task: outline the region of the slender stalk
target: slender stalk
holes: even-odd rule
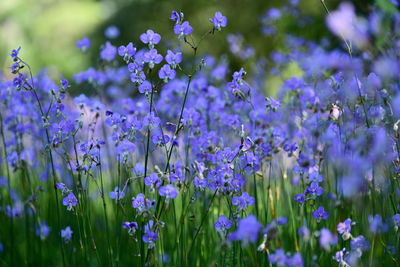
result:
[[[205,220],[208,216],[208,214],[212,205],[213,202],[218,191],[219,190],[216,190],[213,195],[211,200],[207,208],[205,215],[203,217],[199,227],[196,232],[189,250],[188,257],[190,257],[192,249],[193,249],[196,239],[205,221]]]
[[[102,170],[101,161],[101,153],[99,148],[99,169],[100,175],[101,191],[101,195],[103,206],[104,215],[106,231],[106,235],[107,239],[108,247],[107,247],[110,264],[110,266],[113,266],[112,251],[110,240],[109,227],[107,212],[106,204],[105,200],[104,191],[104,187]]]
[[[12,189],[11,183],[11,179],[9,167],[7,160],[5,163],[6,167],[7,181],[8,196],[8,200],[11,212],[10,221],[10,227],[11,241],[10,248],[11,246],[10,253],[10,265],[13,266],[14,260],[15,241],[14,238],[15,237],[14,232],[14,217],[12,213],[13,213],[13,203],[11,195],[11,187]],[[4,155],[6,160],[8,157],[7,147],[6,145],[3,122],[3,118],[0,112],[0,132],[2,140],[3,148]]]

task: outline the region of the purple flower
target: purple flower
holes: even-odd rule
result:
[[[50,227],[43,221],[41,221],[39,225],[36,226],[36,235],[39,236],[41,240],[45,240],[48,236],[50,233]]]
[[[225,235],[226,231],[226,230],[231,229],[232,225],[232,221],[231,221],[228,219],[223,215],[219,216],[218,220],[214,223],[214,227],[217,231],[223,235]]]
[[[331,246],[336,245],[338,241],[338,240],[337,236],[329,231],[328,229],[324,228],[320,231],[319,241],[320,245],[326,250],[329,251]]]
[[[350,2],[345,2],[340,4],[338,10],[333,11],[328,15],[326,20],[328,28],[337,36],[343,38],[347,41],[351,41],[360,46],[364,45],[367,41],[367,30],[363,23],[357,19],[354,7]]]
[[[394,222],[395,227],[399,228],[400,226],[400,214],[395,214],[392,218],[393,220],[393,224]]]
[[[123,222],[122,225],[123,228],[128,229],[128,234],[130,235],[134,235],[134,234],[138,228],[138,224],[135,222]]]
[[[149,250],[155,246],[155,242],[156,242],[158,238],[158,234],[156,232],[149,230],[143,235],[142,239],[146,244],[147,242]]]
[[[161,121],[160,118],[156,117],[154,113],[155,112],[150,112],[150,113],[146,115],[143,119],[143,127],[149,127],[150,129],[158,127]]]
[[[156,33],[152,30],[148,29],[150,30],[145,31],[147,32],[140,35],[140,39],[144,44],[148,44],[149,45],[149,49],[153,49],[155,45],[159,43],[161,39],[161,36],[157,33]]]
[[[179,39],[181,39],[190,34],[194,31],[193,30],[188,21],[186,21],[181,24],[178,24],[174,26],[174,33],[177,34]]]
[[[118,48],[118,54],[123,57],[126,58],[133,57],[136,52],[136,48],[134,47],[132,42],[130,42],[127,46],[123,46],[123,45]]]
[[[182,15],[182,19],[180,15],[177,11],[172,11],[171,14],[170,20],[174,21],[177,24],[181,23],[180,22],[183,18],[183,13]]]
[[[370,245],[368,241],[369,240],[366,240],[364,236],[361,235],[354,238],[350,241],[350,246],[352,250],[359,250],[362,252],[368,251],[370,249]]]
[[[107,27],[104,32],[105,36],[108,38],[113,39],[118,38],[118,37],[120,33],[119,28],[114,25],[110,25],[112,26]]]
[[[271,253],[268,258],[271,264],[276,264],[278,266],[286,266],[286,264],[287,258],[283,249],[278,249],[274,252],[276,253]]]
[[[368,216],[369,226],[369,230],[374,234],[386,232],[388,230],[388,226],[385,222],[384,224],[382,217],[378,214],[377,214],[373,216],[372,215]]]
[[[303,194],[297,194],[294,199],[295,199],[295,201],[301,204],[304,204],[305,200],[305,195]]]
[[[133,197],[132,198],[132,207],[138,210],[136,211],[140,214],[147,210],[149,206],[144,194],[140,193],[135,197],[137,198]]]
[[[118,186],[113,189],[115,190],[109,193],[109,197],[112,199],[114,199],[118,202],[120,200],[124,198],[125,194],[124,192],[120,190]]]
[[[91,44],[91,42],[89,38],[88,37],[84,37],[83,39],[77,41],[76,46],[84,52],[88,50],[90,48]]]
[[[209,20],[213,23],[215,30],[216,28],[219,32],[221,29],[221,27],[226,27],[227,25],[227,18],[224,16],[223,16],[221,12],[216,12],[213,18],[212,18]]]
[[[258,234],[261,230],[262,226],[257,220],[255,216],[251,214],[247,217],[242,219],[238,222],[238,226],[236,231],[229,236],[229,240],[233,241],[240,240],[242,241],[242,245],[245,246],[250,242],[252,243],[256,242],[258,238]]]
[[[167,50],[167,55],[165,57],[166,62],[170,65],[172,69],[175,69],[178,64],[182,62],[182,53],[180,52],[174,53],[170,50]]]
[[[154,224],[153,220],[151,220],[145,225],[144,232],[145,230],[145,235],[143,235],[142,240],[146,243],[148,244],[148,248],[150,249],[154,247],[155,243],[156,242],[158,238],[158,234],[152,230]]]
[[[236,196],[232,197],[232,203],[234,206],[238,206],[239,211],[240,210],[244,210],[246,209],[248,205],[254,205],[255,201],[254,197],[251,197],[247,192],[243,192],[241,196],[240,197]]]
[[[162,182],[158,175],[155,173],[152,174],[146,177],[145,178],[144,182],[146,186],[150,186],[152,189],[160,187],[160,186]]]
[[[105,46],[103,48],[100,53],[100,58],[108,62],[112,61],[115,58],[117,51],[116,47],[111,44],[110,42],[106,42]]]
[[[70,192],[63,200],[63,205],[66,206],[67,206],[67,210],[70,211],[78,204],[78,200],[77,199],[73,193],[74,192]]]
[[[159,64],[163,59],[162,55],[158,54],[157,50],[156,49],[152,49],[150,50],[144,54],[143,58],[144,62],[148,63],[149,64],[149,68],[154,68],[155,64]]]
[[[18,59],[18,55],[21,49],[21,47],[16,48],[18,49],[13,49],[10,55],[13,60],[13,61],[17,61]]]
[[[317,219],[318,223],[321,219],[327,220],[329,218],[329,214],[325,211],[323,206],[320,206],[318,209],[312,212],[312,216],[316,219]]]
[[[176,74],[175,70],[171,69],[170,65],[166,64],[159,70],[158,74],[160,79],[164,80],[165,84],[166,83],[169,81],[167,80],[171,80],[175,78]]]
[[[152,86],[150,82],[146,80],[144,81],[143,82],[143,83],[139,85],[138,90],[139,92],[143,94],[143,93],[147,95],[148,94],[152,91]]]
[[[167,202],[171,199],[175,199],[177,197],[178,193],[178,191],[173,185],[169,184],[164,186],[163,186],[159,188],[159,195],[162,196],[166,197],[166,202]]]
[[[310,186],[306,189],[306,193],[312,195],[319,196],[323,194],[324,193],[324,189],[323,188],[319,186],[317,182],[312,182]]]
[[[64,190],[66,187],[64,183],[56,183],[56,189]]]
[[[69,242],[72,238],[73,231],[71,230],[70,226],[65,227],[67,228],[61,230],[61,236],[63,239],[65,243]]]
[[[345,240],[349,239],[351,235],[350,233],[351,231],[352,221],[349,217],[349,219],[347,219],[343,222],[340,222],[337,226],[337,230],[339,234],[341,234],[343,239]]]

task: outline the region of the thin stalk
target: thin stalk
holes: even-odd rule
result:
[[[107,212],[106,203],[105,201],[104,190],[103,176],[102,172],[101,161],[100,150],[99,153],[99,163],[100,161],[99,168],[100,175],[101,189],[101,195],[103,206],[104,215],[106,231],[106,235],[107,239],[108,247],[107,247],[110,264],[110,266],[113,266],[112,253],[111,242],[110,244],[109,226]]]
[[[14,238],[14,219],[12,213],[13,207],[13,203],[11,195],[11,180],[9,166],[7,161],[5,161],[7,178],[8,197],[8,201],[10,206],[11,213],[10,220],[10,227],[11,241],[10,248],[11,246],[10,253],[10,265],[13,266],[14,260],[15,241]],[[0,130],[2,141],[2,142],[4,149],[4,154],[6,160],[8,158],[8,154],[6,144],[4,131],[3,127],[3,118],[0,112],[0,126],[1,126]]]

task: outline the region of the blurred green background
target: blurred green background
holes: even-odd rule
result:
[[[119,27],[120,33],[119,38],[111,40],[113,44],[118,46],[132,41],[137,44],[139,35],[147,29],[152,29],[162,35],[164,41],[173,36],[173,24],[169,19],[171,10],[182,10],[194,29],[195,38],[208,30],[211,24],[208,20],[217,11],[221,11],[228,19],[229,26],[220,34],[202,44],[199,52],[207,52],[215,55],[227,52],[226,34],[239,32],[244,35],[246,43],[255,47],[258,56],[268,56],[271,50],[279,49],[283,41],[282,34],[291,33],[318,40],[323,36],[329,36],[324,21],[325,12],[319,0],[300,0],[300,12],[313,19],[313,27],[299,28],[299,23],[291,17],[285,17],[278,21],[279,33],[268,37],[261,35],[260,17],[268,8],[281,6],[287,2],[283,0],[232,0],[226,1],[206,0],[104,0],[0,0],[0,71],[9,72],[11,61],[8,55],[12,49],[22,45],[22,57],[31,64],[35,72],[44,67],[51,71],[70,77],[75,73],[88,68],[91,64],[95,65],[100,45],[105,42],[104,30],[111,25]],[[89,36],[92,41],[92,45],[89,56],[83,54],[76,48],[75,43],[84,36]],[[374,0],[358,0],[352,2],[356,5],[358,13],[367,13]],[[340,0],[326,0],[327,5],[333,9],[339,4]]]

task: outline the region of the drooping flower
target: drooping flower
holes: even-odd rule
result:
[[[138,224],[135,222],[123,222],[122,225],[123,228],[128,229],[128,234],[130,235],[134,235],[136,231],[138,228]]]
[[[16,48],[18,49],[13,49],[10,55],[13,60],[13,61],[17,61],[18,60],[18,56],[21,49],[21,47]]]

